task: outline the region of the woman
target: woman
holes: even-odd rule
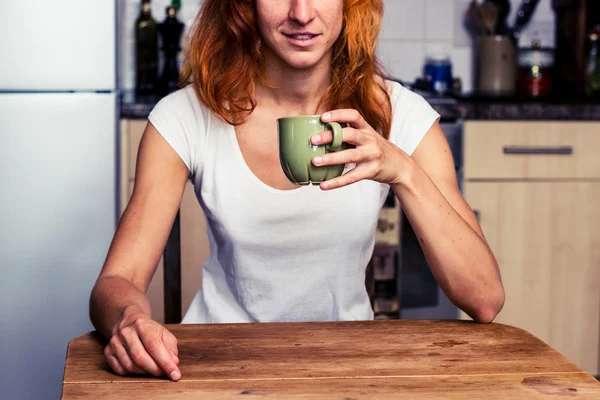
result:
[[[437,120],[439,116],[422,98],[397,84],[383,79],[374,55],[383,9],[382,0],[205,0],[192,35],[181,81],[194,83],[163,99],[152,112],[140,146],[134,193],[118,228],[104,266],[91,295],[90,312],[95,327],[110,340],[104,355],[116,374],[139,373],[166,374],[173,380],[180,379],[175,336],[150,318],[150,308],[145,293],[161,255],[188,179],[192,180],[208,221],[211,256],[203,267],[203,284],[182,322],[237,322],[371,319],[373,315],[364,284],[365,268],[372,254],[377,216],[390,187],[398,198],[415,231],[437,282],[455,304],[479,322],[491,322],[503,305],[504,293],[497,265],[471,209],[459,193],[450,150]],[[288,181],[278,163],[276,118],[318,113],[324,121],[348,123],[343,139],[353,147],[312,160],[315,165],[348,164],[346,173],[319,185],[299,188]],[[331,134],[326,132],[311,137],[314,145],[331,142]]]

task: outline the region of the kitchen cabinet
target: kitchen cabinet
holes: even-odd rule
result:
[[[182,315],[187,310],[201,284],[201,275],[202,265],[209,256],[209,245],[206,230],[206,223],[202,209],[196,198],[192,183],[187,182],[180,209],[181,237],[181,255]],[[133,191],[137,152],[147,121],[143,120],[123,119],[121,123],[121,158],[120,195],[121,212],[123,212]],[[164,269],[163,260],[161,259],[147,292],[151,306],[153,319],[164,323],[164,290],[163,285]]]
[[[465,123],[464,164],[464,194],[471,207],[477,211],[483,231],[497,259],[506,291],[505,306],[495,321],[525,329],[547,343],[593,375],[599,375],[600,353],[600,209],[598,205],[600,197],[600,166],[594,153],[600,147],[600,123],[562,122],[502,122],[498,121],[476,122]],[[463,313],[461,318],[469,318]]]

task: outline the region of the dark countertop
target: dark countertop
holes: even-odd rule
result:
[[[600,121],[600,103],[595,103],[571,101],[545,100],[498,99],[481,98],[464,96],[455,98],[428,98],[428,100],[444,120],[559,120],[586,121]],[[122,119],[146,119],[153,108],[160,98],[159,96],[137,97],[130,90],[121,93],[121,110],[120,115]]]

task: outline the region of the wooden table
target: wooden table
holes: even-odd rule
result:
[[[464,321],[366,321],[356,322],[234,324],[214,325],[166,325],[178,337],[182,378],[179,382],[147,376],[121,377],[111,372],[102,355],[105,342],[95,332],[73,339],[68,346],[62,399],[240,399],[380,399],[419,398],[521,399],[562,398],[600,399],[600,384],[590,375],[529,333],[501,324],[482,325]]]

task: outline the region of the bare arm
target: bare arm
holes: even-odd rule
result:
[[[176,368],[167,361],[159,360],[159,365],[148,359],[144,350],[155,358],[164,358],[165,349],[151,337],[148,343],[128,339],[131,330],[137,330],[150,320],[150,305],[145,294],[163,251],[176,214],[179,207],[189,171],[183,162],[152,125],[148,124],[143,136],[138,154],[134,191],[117,229],[106,260],[99,277],[92,291],[90,302],[90,316],[95,328],[110,341],[121,342],[130,353],[134,365],[123,356],[126,366],[116,362],[109,357],[120,360],[119,354],[105,354],[115,372],[123,374],[130,372],[150,372],[158,376],[165,368]],[[171,351],[176,354],[176,342],[173,337],[167,341],[167,347],[175,347]],[[115,343],[113,353],[121,353],[120,343]],[[158,331],[158,335],[164,335],[160,328],[155,326],[150,328]]]
[[[494,256],[489,248],[482,231],[474,214],[460,192],[457,184],[451,151],[439,124],[436,122],[427,134],[413,155],[406,172],[405,184],[391,185],[401,204],[419,240],[425,256],[438,283],[451,300],[475,320],[481,322],[491,322],[500,311],[504,303],[504,291],[498,267]]]
[[[452,301],[478,322],[491,322],[500,311],[504,303],[504,291],[497,264],[473,212],[460,193],[456,180],[454,166],[450,148],[438,122],[434,123],[411,157],[377,132],[367,123],[357,110],[341,109],[324,113],[321,118],[325,122],[333,121],[350,123],[350,127],[343,128],[344,141],[356,145],[354,148],[313,158],[313,162],[316,166],[356,163],[356,168],[347,173],[320,184],[322,190],[330,190],[349,185],[364,179],[369,179],[384,183],[388,183],[398,198],[420,242],[421,247],[437,282]],[[315,134],[310,140],[316,145],[332,142],[331,131]]]

